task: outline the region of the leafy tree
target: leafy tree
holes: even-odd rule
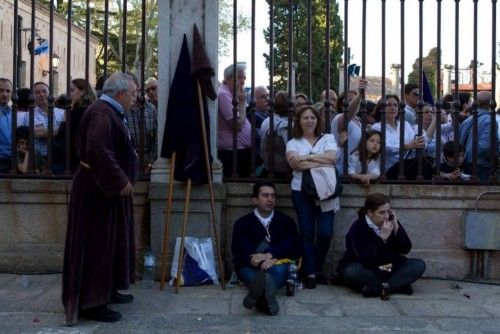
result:
[[[436,46],[430,50],[427,56],[422,58],[422,68],[425,73],[429,83],[433,97],[435,98],[436,94],[437,84],[436,80],[437,76],[437,68],[438,50]],[[408,76],[408,83],[413,83],[419,85],[419,58],[416,59],[412,67],[413,69]]]
[[[108,23],[108,73],[121,70],[121,62],[123,51],[126,55],[126,70],[135,74],[139,77],[141,62],[142,0],[129,0],[127,4],[127,31],[126,46],[122,45],[123,25],[124,14],[123,9],[123,0],[113,0],[109,2]],[[158,0],[146,0],[146,19],[145,60],[145,78],[157,74],[158,52],[158,41],[157,37],[158,25]],[[105,5],[104,1],[94,1],[91,11],[91,34],[99,40],[96,53],[96,76],[101,76],[104,72],[104,43]],[[72,23],[82,29],[86,29],[86,17],[87,9],[85,0],[74,1],[72,3]],[[68,5],[65,1],[41,0],[48,6],[52,1],[57,12],[64,17],[67,17]]]
[[[233,39],[233,8],[231,0],[218,0],[219,16],[219,46],[218,51],[219,57],[227,56],[229,52],[229,44]],[[238,32],[247,30],[251,28],[251,23],[248,17],[240,13],[237,13],[237,28]]]
[[[311,66],[312,78],[312,97],[313,101],[319,100],[319,95],[326,87],[327,72],[325,71],[326,61],[325,36],[326,28],[326,3],[321,0],[311,0],[312,4],[312,29],[311,44],[312,62]],[[293,62],[297,62],[296,77],[296,91],[311,94],[308,90],[308,55],[307,38],[308,10],[306,1],[298,1],[294,4],[293,15]],[[288,37],[288,1],[274,1],[274,40],[275,88],[287,90],[288,74],[288,68],[286,64],[289,60],[288,55],[289,44]],[[343,46],[343,25],[338,13],[338,5],[335,1],[330,4],[330,39],[329,43],[330,53],[330,87],[338,87],[338,64],[342,62]],[[270,32],[269,28],[264,31],[266,42],[270,42]],[[267,68],[270,69],[270,54],[265,54]]]

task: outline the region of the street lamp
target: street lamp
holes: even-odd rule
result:
[[[54,72],[56,72],[57,69],[61,59],[60,58],[57,54],[54,53],[52,56],[52,67]],[[43,70],[42,72],[42,76],[47,76],[49,73],[49,71],[47,70]]]

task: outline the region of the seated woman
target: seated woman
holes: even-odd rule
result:
[[[370,297],[381,296],[383,284],[388,284],[388,293],[404,293],[410,295],[414,292],[411,284],[423,275],[426,265],[421,259],[409,259],[401,254],[406,254],[411,250],[412,244],[405,230],[397,219],[396,212],[391,209],[389,198],[381,193],[374,193],[367,196],[364,207],[359,210],[359,218],[354,222],[346,236],[346,251],[339,263],[336,271],[343,278],[343,282],[350,287],[361,291],[364,297]]]

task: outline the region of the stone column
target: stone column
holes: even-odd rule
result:
[[[339,67],[339,80],[338,95],[339,95],[343,92],[345,88],[344,87],[344,64],[340,63],[338,69]]]
[[[205,43],[205,47],[215,72],[218,73],[217,67],[218,63],[218,0],[201,0],[188,2],[179,0],[171,1],[159,1],[158,5],[162,20],[159,20],[158,37],[158,87],[159,91],[158,98],[158,152],[160,152],[164,130],[169,92],[177,64],[183,39],[183,35],[186,34],[190,53],[192,49],[193,24],[196,24]],[[151,183],[168,183],[169,165],[167,160],[159,157],[152,168]],[[210,134],[212,155],[216,158],[217,111],[216,102],[207,98],[210,118]],[[213,178],[215,183],[222,183],[220,162],[215,161],[213,168]],[[214,88],[217,86],[217,78],[213,77]]]
[[[399,64],[391,64],[391,71],[392,69],[391,75],[392,89],[392,93],[397,95],[401,95],[399,94],[401,90],[400,89],[401,82],[400,81],[400,73],[401,65]]]
[[[444,96],[447,94],[451,94],[451,71],[453,67],[452,65],[444,65],[443,76],[443,92],[442,96]]]

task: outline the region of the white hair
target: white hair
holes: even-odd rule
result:
[[[224,80],[229,80],[233,79],[234,65],[235,64],[230,64],[224,71]],[[236,73],[247,70],[246,69],[246,63],[242,62],[238,62],[237,64],[236,62]]]
[[[103,84],[102,93],[112,97],[116,96],[120,92],[129,90],[129,83],[135,83],[134,78],[129,74],[121,72],[116,72],[109,77]]]

